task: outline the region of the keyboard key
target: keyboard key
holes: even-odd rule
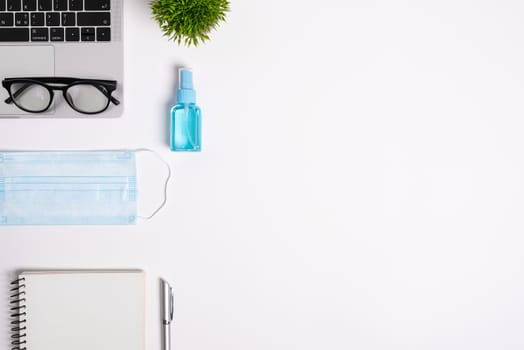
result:
[[[36,0],[23,0],[22,3],[22,10],[25,11],[36,11]]]
[[[21,9],[21,1],[19,0],[7,0],[7,10],[10,11],[20,11]]]
[[[14,22],[12,13],[0,13],[0,27],[13,26]]]
[[[80,32],[82,41],[95,41],[95,28],[93,27],[83,27],[85,28],[81,28]]]
[[[38,0],[38,11],[51,11],[52,9],[52,0]]]
[[[66,41],[79,41],[79,28],[66,28]]]
[[[71,12],[67,12],[69,13],[62,13],[62,26],[75,26],[76,24],[76,14]]]
[[[51,28],[50,31],[50,40],[53,41],[64,41],[64,28]]]
[[[87,11],[110,10],[110,0],[85,0],[85,10]]]
[[[0,0],[0,11],[5,11],[6,9],[6,4],[5,0]]]
[[[95,35],[93,34],[86,35],[82,34],[81,36],[81,40],[85,42],[86,41],[95,41]]]
[[[83,9],[83,1],[81,0],[69,0],[69,10],[72,11],[82,11]]]
[[[111,30],[110,28],[106,28],[101,27],[97,28],[97,41],[110,41],[111,39]]]
[[[77,14],[77,26],[106,26],[110,25],[110,12],[81,12]]]
[[[48,28],[32,28],[31,31],[31,41],[48,41]]]
[[[84,27],[82,28],[81,29],[81,35],[84,35],[95,34],[95,28],[93,27]]]
[[[29,13],[24,13],[20,12],[22,13],[16,13],[15,16],[15,25],[18,26],[29,26]]]
[[[0,28],[0,42],[25,42],[29,41],[29,29],[27,28]]]
[[[45,22],[44,21],[44,13],[32,12],[30,18],[31,16],[31,26],[44,26]]]
[[[67,11],[67,0],[54,0],[54,11]]]
[[[49,12],[47,13],[46,14],[46,26],[50,26],[48,27],[55,26],[60,26],[60,13],[54,12]]]

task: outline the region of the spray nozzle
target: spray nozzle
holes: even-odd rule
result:
[[[179,73],[180,81],[180,88],[183,89],[193,89],[192,71],[185,69],[181,69]]]
[[[179,88],[177,94],[177,103],[196,103],[196,93],[193,88],[193,84],[192,71],[184,68],[179,70]]]

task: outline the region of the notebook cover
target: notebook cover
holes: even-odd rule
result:
[[[26,350],[114,350],[118,349],[133,350],[145,350],[145,277],[143,271],[60,271],[24,272],[19,275],[25,285],[26,325]]]

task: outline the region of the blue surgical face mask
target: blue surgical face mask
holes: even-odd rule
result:
[[[138,199],[135,151],[88,151],[0,152],[0,225],[128,225],[135,224],[137,220],[137,203]],[[164,201],[151,217],[165,204],[165,196]],[[166,188],[170,173],[168,169]]]

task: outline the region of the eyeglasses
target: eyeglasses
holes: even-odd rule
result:
[[[8,92],[10,97],[3,101],[8,104],[14,103],[19,108],[24,111],[31,113],[41,113],[47,111],[52,104],[54,96],[54,91],[62,91],[64,98],[71,108],[78,112],[85,114],[97,114],[105,111],[111,102],[115,105],[119,105],[120,101],[110,95],[117,89],[117,82],[113,80],[106,80],[84,79],[57,77],[40,77],[38,78],[7,78],[2,81],[2,85]]]

